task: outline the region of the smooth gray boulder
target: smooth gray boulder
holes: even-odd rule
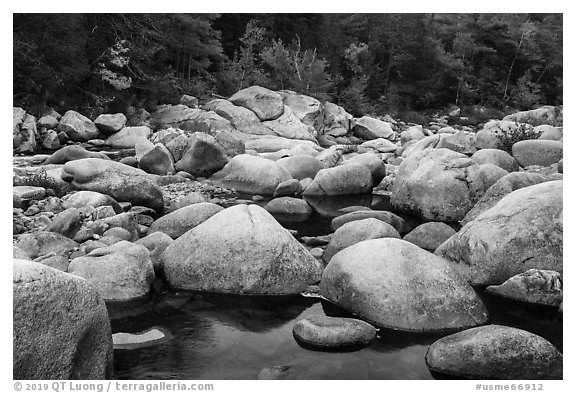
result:
[[[252,86],[237,92],[229,98],[229,101],[236,105],[246,108],[254,112],[261,121],[272,120],[279,118],[283,114],[284,108],[283,100],[281,95],[268,89],[258,86]]]
[[[365,210],[360,210],[346,213],[334,218],[331,223],[331,229],[335,231],[345,224],[351,222],[358,220],[363,220],[369,218],[374,218],[391,225],[400,233],[404,233],[406,226],[405,220],[393,213],[387,211]]]
[[[89,283],[82,279],[35,262],[13,260],[13,379],[18,380],[40,380],[109,379],[113,377],[113,353],[111,329],[107,310],[102,298]]]
[[[563,203],[562,199],[563,181],[559,180],[529,186],[510,193],[493,206],[468,223],[457,233],[436,249],[435,254],[449,261],[460,274],[473,285],[499,285],[514,275],[522,273],[530,268],[563,272]]]
[[[548,166],[556,163],[563,158],[563,142],[552,140],[539,140],[527,140],[516,142],[512,147],[512,154],[514,157],[523,168],[531,165]]]
[[[236,189],[237,191],[251,194],[272,195],[280,183],[292,178],[289,172],[275,162],[267,159],[246,154],[242,154],[234,157],[225,165],[223,169],[211,176],[210,180],[227,187]]]
[[[376,329],[368,323],[359,319],[330,317],[321,315],[311,315],[298,320],[293,327],[293,334],[297,341],[302,343],[308,346],[324,348],[338,348],[347,347],[358,348],[370,344],[376,337]]]
[[[30,258],[34,259],[38,257],[52,253],[56,255],[67,255],[78,246],[78,243],[59,233],[47,231],[38,231],[34,232],[24,233],[17,237],[17,241],[13,244],[28,254]]]
[[[62,148],[53,153],[43,164],[64,164],[71,161],[87,158],[97,158],[107,160],[109,160],[108,156],[101,152],[91,152],[78,145],[69,145]]]
[[[97,139],[100,134],[95,124],[88,118],[79,113],[69,109],[60,120],[59,124],[56,131],[65,133],[72,141],[79,142],[85,142],[92,139]]]
[[[125,241],[121,241],[110,246],[96,249],[85,256],[73,259],[68,268],[69,273],[82,277],[94,287],[106,301],[128,301],[142,299],[150,293],[152,283],[155,278],[154,270],[149,251],[146,247]]]
[[[314,178],[317,173],[323,168],[320,162],[317,158],[307,155],[296,155],[282,158],[277,161],[277,164],[281,166],[289,172],[292,178],[300,180],[307,178]]]
[[[519,165],[515,158],[506,152],[502,150],[498,149],[481,149],[474,153],[471,157],[471,159],[480,165],[485,164],[492,164],[497,166],[509,172],[514,172],[519,170]]]
[[[327,264],[335,254],[344,249],[359,242],[366,240],[390,237],[395,238],[400,238],[398,231],[391,225],[385,222],[375,218],[366,218],[345,223],[334,232],[322,256],[322,260]]]
[[[120,202],[130,202],[134,205],[139,205],[149,207],[159,212],[164,208],[162,192],[146,172],[117,162],[91,158],[67,162],[62,169],[62,179],[70,183],[75,187],[81,190],[94,191],[108,195]]]
[[[364,193],[371,193],[373,185],[371,173],[367,166],[357,163],[349,163],[351,164],[342,165],[335,167],[323,169],[318,172],[311,183],[303,193],[303,195],[316,196],[361,194]]]
[[[378,326],[401,331],[420,332],[448,332],[461,330],[488,323],[488,313],[486,308],[476,293],[451,267],[449,263],[410,243],[399,239],[384,238],[363,241],[342,250],[333,257],[323,273],[320,285],[320,293],[327,299],[345,309]]]
[[[407,241],[418,246],[419,247],[428,251],[433,252],[445,241],[456,233],[456,232],[453,228],[446,224],[441,222],[429,222],[420,225],[404,236],[403,240]]]
[[[319,281],[321,273],[320,264],[305,248],[264,209],[256,205],[236,205],[220,212],[175,240],[164,252],[164,270],[168,283],[174,288],[178,289],[249,295],[283,295],[300,293],[309,285]]]
[[[471,329],[442,338],[431,345],[426,354],[426,363],[431,371],[441,374],[470,379],[483,379],[487,380],[496,379],[525,380],[556,379],[562,379],[563,356],[552,344],[543,338],[532,333],[515,328],[497,325],[490,325]]]
[[[174,239],[176,239],[185,233],[208,219],[220,211],[224,210],[224,208],[218,205],[208,202],[203,202],[199,203],[193,204],[178,209],[157,219],[149,228],[147,233],[149,235],[156,232],[162,232]]]
[[[127,120],[126,116],[122,113],[117,113],[115,114],[102,114],[97,117],[94,122],[99,131],[103,134],[108,136],[116,133],[122,129],[126,124]]]

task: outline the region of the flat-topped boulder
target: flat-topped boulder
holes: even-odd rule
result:
[[[365,321],[351,318],[342,318],[317,315],[311,315],[298,320],[293,327],[293,334],[297,341],[307,346],[323,348],[340,348],[344,347],[357,348],[367,345],[376,338],[376,332],[375,328]]]
[[[333,256],[323,273],[320,288],[321,294],[332,302],[378,326],[401,331],[422,332],[445,332],[462,330],[487,323],[488,313],[484,305],[472,287],[459,277],[446,261],[406,241],[391,238],[363,241],[344,249]]]
[[[369,169],[364,165],[357,163],[351,163],[335,167],[322,169],[317,173],[312,182],[306,189],[303,194],[311,196],[318,195],[347,195],[354,194],[371,193],[373,185],[372,175]]]
[[[514,172],[519,170],[519,165],[515,158],[506,152],[502,150],[498,149],[481,149],[474,153],[471,157],[471,159],[480,165],[485,164],[492,164],[497,166],[509,172]]]
[[[175,240],[164,252],[164,270],[168,283],[174,288],[178,289],[250,295],[283,295],[300,293],[309,285],[319,281],[321,273],[321,267],[314,257],[285,229],[264,209],[256,205],[237,205],[221,211]]]
[[[556,163],[563,158],[563,142],[552,140],[539,140],[528,140],[516,142],[512,147],[512,154],[514,157],[523,168],[531,165],[548,166]]]
[[[395,134],[390,124],[381,120],[377,119],[368,116],[364,116],[356,120],[353,130],[354,134],[360,138],[367,140],[371,140],[379,138],[383,138],[388,139],[393,138]]]

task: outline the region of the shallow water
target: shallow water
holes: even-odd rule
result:
[[[138,305],[108,306],[113,332],[139,333],[155,327],[168,332],[171,340],[146,347],[114,350],[115,373],[117,379],[256,379],[261,374],[273,375],[279,379],[432,379],[424,360],[428,346],[441,336],[406,334],[380,329],[377,339],[370,345],[356,352],[319,352],[300,347],[293,337],[292,328],[295,321],[306,315],[354,316],[324,300],[302,296],[262,297],[170,292],[155,295],[148,303]],[[480,294],[488,308],[493,323],[516,327],[533,332],[547,339],[562,351],[562,316],[554,309],[533,307],[507,301],[485,294],[480,290]],[[367,206],[377,210],[391,210],[387,196],[355,196],[346,198],[326,198],[308,201],[316,211],[305,223],[285,223],[286,228],[298,230],[298,236],[315,236],[330,233],[331,219],[341,214],[338,209],[348,206]],[[415,219],[401,215],[413,228],[420,223]],[[263,370],[279,365],[281,371]],[[264,206],[266,200],[257,203]]]

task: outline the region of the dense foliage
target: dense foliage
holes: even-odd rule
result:
[[[256,84],[273,89],[289,89],[338,103],[356,115],[423,111],[456,105],[462,107],[477,105],[501,109],[527,109],[537,105],[562,103],[562,58],[563,22],[561,14],[185,14],[15,14],[13,20],[14,104],[32,109],[49,105],[58,109],[76,108],[90,114],[105,111],[124,111],[130,106],[152,109],[159,103],[174,103],[183,92],[205,99],[213,94],[228,96],[241,88]]]

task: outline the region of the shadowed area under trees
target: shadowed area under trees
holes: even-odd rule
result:
[[[355,115],[390,113],[408,118],[455,105],[465,110],[478,105],[505,112],[528,109],[544,104],[562,105],[562,14],[103,14],[14,14],[14,81],[13,104],[38,113],[47,105],[59,110],[75,109],[91,117],[104,112],[124,112],[131,106],[154,110],[157,104],[176,103],[182,94],[194,95],[203,100],[215,95],[228,96],[243,88],[257,84],[274,90],[288,89],[337,103]]]

